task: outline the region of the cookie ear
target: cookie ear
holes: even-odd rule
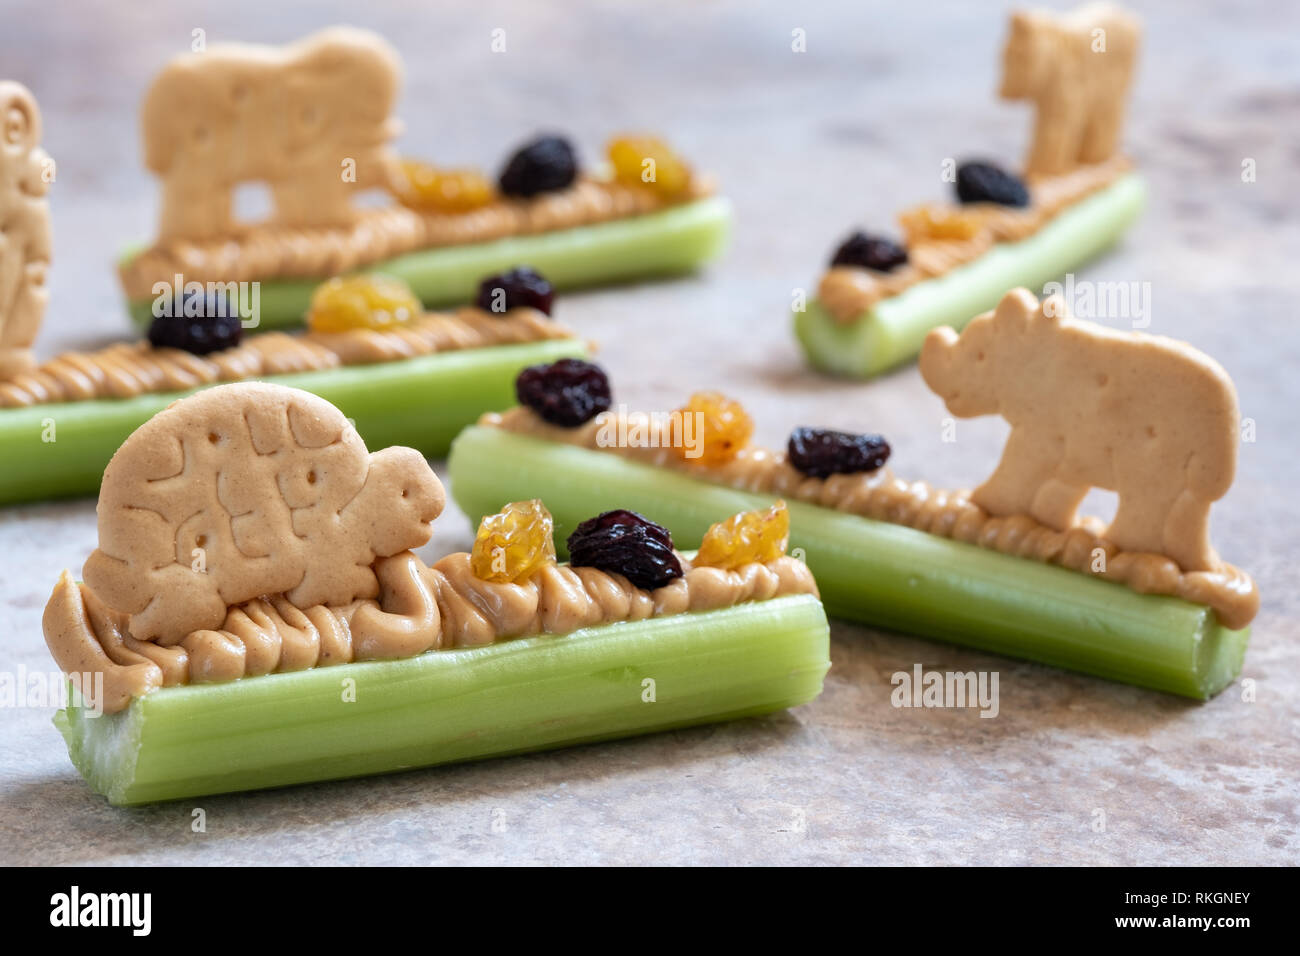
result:
[[[1038,308],[1033,317],[1035,321],[1042,321],[1054,324],[1058,324],[1065,319],[1069,318],[1069,312],[1067,304],[1063,296],[1055,293],[1044,298]]]
[[[1006,293],[995,309],[993,315],[993,322],[998,331],[1012,333],[1024,331],[1039,311],[1039,302],[1029,290],[1024,288],[1016,288]]]
[[[23,87],[16,83],[0,83],[0,132],[5,146],[18,146],[29,152],[39,144],[41,132],[41,123],[39,109],[32,95]]]

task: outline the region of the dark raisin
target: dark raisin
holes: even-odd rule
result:
[[[608,377],[599,366],[579,359],[565,358],[552,363],[531,366],[520,372],[516,380],[516,394],[520,403],[531,409],[547,422],[565,427],[575,427],[589,421],[599,413],[610,409],[612,397]]]
[[[884,465],[891,453],[891,448],[882,436],[842,432],[801,426],[793,430],[788,441],[787,456],[791,465],[801,472],[812,477],[825,478],[832,474],[875,471]]]
[[[184,295],[179,306],[169,303],[165,314],[155,317],[148,330],[148,338],[153,347],[181,349],[197,355],[203,355],[237,346],[242,338],[242,325],[236,308],[224,295],[201,295],[190,291]]]
[[[511,157],[499,177],[500,192],[508,196],[527,198],[546,192],[565,189],[575,181],[578,169],[576,154],[571,144],[561,136],[547,135],[538,138],[518,149]]]
[[[514,308],[531,307],[548,315],[552,314],[554,290],[550,282],[534,270],[525,266],[520,266],[505,273],[488,277],[480,284],[476,305],[485,311],[501,314]]]
[[[832,266],[846,265],[857,266],[884,272],[889,272],[908,261],[907,251],[900,245],[887,238],[869,235],[861,230],[850,235],[837,249],[831,261]]]
[[[637,587],[650,591],[666,585],[684,573],[674,550],[668,530],[633,511],[616,510],[603,513],[578,525],[566,540],[572,566],[593,567],[606,572],[621,574]]]
[[[989,202],[1012,207],[1026,207],[1029,203],[1029,192],[1021,180],[993,163],[973,161],[959,164],[956,175],[956,192],[961,203]]]

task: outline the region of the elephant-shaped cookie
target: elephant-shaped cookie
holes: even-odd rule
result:
[[[1100,163],[1114,156],[1120,143],[1127,97],[1137,57],[1141,29],[1136,18],[1116,6],[1098,2],[1063,15],[1039,11],[1014,13],[1003,59],[1003,74],[1000,94],[1004,99],[1033,101],[1036,109],[1033,132],[1024,170],[1029,175],[1053,175],[1067,172],[1081,164]]]
[[[114,455],[105,472],[98,505],[99,545],[84,565],[83,580],[109,608],[129,615],[133,637],[171,645],[195,630],[221,627],[229,607],[265,595],[283,594],[299,608],[379,597],[374,561],[426,544],[445,502],[445,490],[421,454],[410,448],[392,447],[370,454],[354,428],[334,406],[311,393],[270,383],[247,382],[214,387],[179,400],[136,430]]]
[[[0,382],[30,370],[35,365],[31,350],[47,305],[46,275],[51,255],[51,227],[46,193],[53,179],[54,163],[41,147],[41,116],[35,99],[26,88],[12,81],[0,81]]]
[[[1221,565],[1209,541],[1209,506],[1226,493],[1234,478],[1239,428],[1237,397],[1231,380],[1215,361],[1180,341],[1140,333],[1119,331],[1069,317],[1060,297],[1039,301],[1024,288],[1008,292],[994,311],[973,319],[960,336],[950,328],[935,329],[926,338],[920,358],[920,374],[956,417],[1000,414],[1012,427],[999,466],[972,494],[972,501],[994,515],[1027,515],[1052,528],[1063,531],[1075,523],[1078,504],[1091,487],[1116,491],[1119,499],[1117,514],[1104,536],[1120,550],[1164,554],[1186,571],[1215,570]]]
[[[170,62],[152,82],[142,109],[142,128],[146,165],[163,180],[160,238],[201,239],[229,236],[234,231],[233,190],[243,182],[265,182],[271,189],[274,223],[292,227],[345,226],[355,221],[358,211],[353,201],[358,191],[388,185],[395,157],[389,144],[400,131],[400,122],[391,116],[401,81],[400,58],[380,36],[356,28],[334,27],[282,48],[236,44],[215,46],[202,53],[189,53]]]

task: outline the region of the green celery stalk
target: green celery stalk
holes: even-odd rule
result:
[[[907,528],[790,500],[791,547],[799,549],[816,578],[828,613],[848,620],[939,639],[1199,699],[1208,699],[1229,684],[1240,671],[1250,630],[1225,629],[1210,609],[1171,597],[1139,595],[1123,585]],[[637,510],[669,528],[678,547],[696,547],[711,524],[740,511],[769,505],[776,497],[740,491],[622,458],[618,454],[549,442],[477,425],[464,431],[454,442],[448,463],[453,497],[473,522],[513,500],[540,497],[554,516],[558,546],[578,522],[613,507]]]
[[[371,449],[402,443],[433,457],[444,456],[454,435],[485,412],[514,402],[514,380],[519,370],[531,364],[587,354],[581,339],[559,339],[439,353],[403,360],[268,377],[264,380],[302,388],[327,399],[352,420]],[[146,394],[131,398],[55,403],[0,410],[0,504],[91,494],[98,490],[104,469],[122,442],[149,418],[190,391]]]
[[[793,313],[795,334],[812,364],[823,371],[854,378],[869,378],[916,357],[929,330],[946,325],[961,329],[972,318],[995,307],[1007,290],[1021,286],[1036,289],[1087,261],[1117,241],[1137,217],[1145,201],[1145,187],[1140,176],[1131,172],[1105,189],[1080,201],[1027,239],[997,245],[980,258],[933,279],[926,280],[880,302],[850,323],[838,323],[818,300],[810,301],[804,311]]]
[[[541,234],[505,238],[493,241],[420,250],[366,266],[362,271],[379,271],[405,279],[427,307],[471,303],[483,278],[524,263],[542,272],[559,291],[599,284],[686,273],[720,256],[730,231],[731,207],[726,198],[709,197],[654,213]],[[260,281],[260,329],[274,329],[300,324],[315,288],[328,276],[301,279],[273,278]],[[142,329],[152,321],[152,298],[127,303],[132,317]],[[128,262],[139,250],[133,250],[125,258]]]
[[[598,626],[563,636],[538,636],[469,649],[432,652],[406,660],[347,664],[215,684],[165,688],[137,699],[122,713],[96,717],[71,706],[55,716],[73,762],[95,791],[123,805],[359,776],[564,746],[772,712],[805,703],[819,695],[829,662],[829,630],[821,604],[813,596],[797,595],[712,611]],[[653,681],[654,702],[646,702],[648,679]],[[354,701],[344,700],[347,686],[355,687]]]

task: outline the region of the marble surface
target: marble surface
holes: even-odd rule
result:
[[[1237,485],[1215,510],[1214,535],[1225,557],[1255,572],[1264,597],[1242,678],[1211,703],[1200,704],[931,642],[835,623],[826,692],[813,704],[770,718],[486,763],[133,810],[112,810],[75,775],[45,707],[0,709],[0,863],[856,863],[1131,864],[1300,862],[1297,795],[1300,759],[1297,435],[1300,431],[1299,271],[1300,7],[1167,2],[1139,4],[1149,31],[1127,138],[1151,185],[1150,209],[1122,247],[1080,272],[1081,279],[1150,283],[1152,331],[1177,335],[1216,356],[1235,379],[1258,440],[1242,447]],[[99,4],[8,0],[0,36],[2,72],[33,87],[45,108],[47,147],[60,163],[53,198],[57,251],[43,353],[128,334],[110,265],[117,250],[151,231],[157,200],[136,142],[136,104],[153,70],[203,28],[208,39],[286,40],[330,22],[355,22],[387,33],[407,60],[403,149],[446,163],[496,166],[515,142],[539,128],[568,130],[592,157],[612,131],[658,129],[720,178],[736,207],[736,237],[727,258],[699,278],[564,297],[559,315],[598,342],[622,401],[667,410],[693,389],[713,385],[743,398],[759,423],[759,440],[777,444],[796,422],[882,431],[892,439],[898,471],[954,486],[977,482],[997,458],[999,422],[962,423],[957,443],[940,442],[941,407],[911,367],[867,385],[822,380],[802,366],[785,315],[794,290],[812,285],[831,246],[854,224],[887,227],[901,204],[943,194],[939,166],[946,156],[1019,159],[1028,110],[993,98],[1004,6],[960,3],[786,5],[721,2],[412,5],[401,2]],[[77,568],[96,541],[93,501],[0,509],[0,670],[50,670],[39,627],[42,606],[60,569]],[[890,676],[920,663],[927,669],[999,672],[1000,713],[892,708]],[[471,530],[461,514],[447,513],[426,556],[467,547]],[[492,29],[505,29],[507,53],[490,52]],[[807,52],[791,51],[793,30],[806,31]],[[205,810],[207,832],[192,832],[194,808]],[[1246,158],[1255,160],[1256,182],[1241,182]]]

